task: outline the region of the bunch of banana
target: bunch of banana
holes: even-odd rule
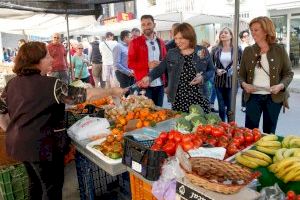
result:
[[[256,149],[261,152],[271,155],[275,155],[276,151],[281,148],[281,142],[278,141],[278,136],[274,135],[268,135],[263,137],[258,141],[257,141],[255,145],[256,145]]]
[[[244,152],[242,152],[237,154],[236,158],[235,158],[237,162],[247,167],[252,168],[256,168],[260,166],[267,166],[272,163],[272,159],[267,154],[254,150],[248,150]]]
[[[282,159],[282,160],[270,165],[268,168],[271,171],[276,175],[276,177],[282,180],[286,183],[292,181],[300,181],[300,157],[290,157]]]
[[[274,155],[273,160],[274,164],[275,162],[283,160],[284,158],[293,157],[300,157],[300,148],[293,148],[289,149],[285,148],[280,148],[282,149],[278,149],[275,153],[275,157]]]
[[[300,136],[290,135],[288,136],[287,136],[283,139],[282,143],[282,147],[287,148],[300,148]]]

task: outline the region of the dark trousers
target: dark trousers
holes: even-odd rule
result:
[[[241,103],[242,108],[243,107],[246,107],[246,103],[244,99],[245,93],[246,92],[242,89]]]
[[[57,158],[53,161],[28,162],[24,163],[26,167],[29,176],[30,186],[30,200],[62,200],[62,191],[64,180],[64,163],[63,156],[59,156],[59,158]]]
[[[121,88],[125,88],[131,86],[133,83],[134,85],[135,80],[134,77],[129,76],[123,73],[118,70],[115,71],[115,72],[117,80],[119,81],[120,85]]]
[[[158,106],[162,107],[163,103],[164,93],[164,86],[159,86],[155,87],[148,87],[146,90],[146,94],[144,95],[148,97],[148,98],[152,99],[156,106]]]
[[[226,116],[228,116],[228,112],[231,111],[231,98],[232,88],[225,88],[215,87],[216,91],[218,103],[219,111],[219,115],[223,122],[224,121],[226,120]],[[227,119],[228,121],[228,118]]]
[[[276,103],[272,101],[271,95],[267,95],[251,94],[251,95],[249,99],[246,103],[246,114],[245,127],[252,129],[257,127],[258,129],[261,116],[262,113],[263,115],[263,132],[266,133],[275,133],[276,128],[279,114],[281,109],[282,105],[281,103]]]

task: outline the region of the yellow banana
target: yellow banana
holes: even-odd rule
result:
[[[261,138],[260,140],[263,141],[277,141],[278,140],[278,136],[273,134],[268,134],[270,135],[267,135]]]
[[[294,152],[293,158],[294,157],[300,157],[300,151],[298,151]]]
[[[289,142],[289,147],[292,148],[300,148],[300,138],[292,138]]]
[[[277,149],[270,148],[261,146],[256,146],[256,148],[257,150],[267,154],[274,155],[275,155]]]
[[[294,170],[296,168],[300,169],[300,162],[295,162],[295,163],[286,168],[282,170],[277,173],[276,174],[277,177],[281,179],[282,178],[288,173],[292,170]]]
[[[277,166],[275,170],[276,173],[288,167],[296,162],[300,162],[300,157],[288,157],[290,158],[286,158],[280,161]]]
[[[260,166],[267,166],[270,164],[264,160],[254,157],[250,154],[247,154],[247,152],[243,152],[242,155],[244,158],[248,160],[256,163]]]
[[[276,163],[278,161],[276,156],[274,156],[273,159],[273,163]]]
[[[282,147],[287,148],[289,148],[289,141],[293,138],[298,137],[294,135],[289,135],[285,137],[284,138],[282,142]]]
[[[283,182],[286,183],[292,180],[300,175],[300,170],[299,168],[295,168],[297,169],[292,170],[283,177]]]
[[[283,159],[284,159],[284,152],[288,149],[284,148],[280,148],[282,149],[278,149],[275,153],[274,159],[275,157],[277,161],[279,161]]]
[[[277,147],[281,148],[281,142],[277,141],[263,141],[259,140],[256,144],[257,146],[272,147]]]
[[[275,163],[270,165],[269,165],[268,169],[272,172],[274,172],[277,166],[277,163]]]
[[[292,157],[294,152],[294,149],[288,149],[284,152],[283,157],[285,158]]]
[[[259,165],[256,163],[246,159],[246,158],[241,155],[241,153],[238,153],[235,158],[237,162],[247,167],[252,168],[253,168],[253,169],[258,167]]]
[[[259,151],[253,150],[248,150],[246,151],[248,154],[252,154],[251,155],[256,157],[257,158],[264,160],[269,163],[272,163],[272,158],[266,154]]]
[[[300,181],[300,174],[298,175],[291,180],[292,181]]]

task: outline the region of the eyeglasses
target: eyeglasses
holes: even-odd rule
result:
[[[256,64],[257,63],[256,67],[260,69],[262,68],[261,59],[261,55],[258,55],[257,58]]]
[[[156,49],[153,41],[150,41],[151,46],[152,44],[151,48],[152,46],[152,51],[156,51],[154,50]]]

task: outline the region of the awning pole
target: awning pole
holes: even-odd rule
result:
[[[69,15],[67,11],[67,8],[66,10],[66,14],[67,30],[67,44],[68,48],[69,64],[70,66],[68,67],[69,71],[69,80],[68,78],[69,84],[71,79],[72,78],[72,74],[71,61],[70,41],[69,36],[70,38],[69,33],[69,20],[68,15]]]
[[[235,0],[235,10],[234,25],[233,50],[233,73],[232,82],[231,107],[231,112],[233,112],[229,114],[229,120],[235,120],[236,106],[236,98],[238,83],[238,74],[237,70],[238,62],[238,43],[239,19],[239,8],[240,4],[239,0]]]

